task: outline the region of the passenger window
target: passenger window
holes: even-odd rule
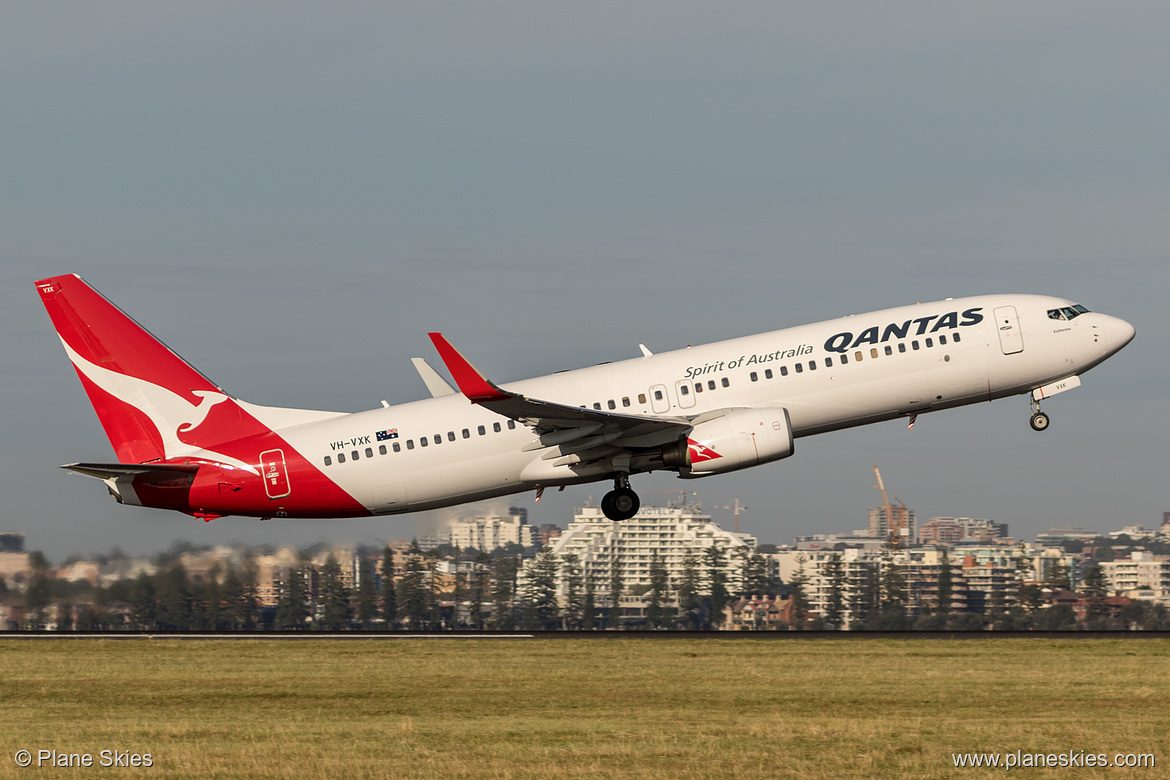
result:
[[[365,451],[365,455],[368,459],[373,457],[373,452],[372,448],[366,448]]]
[[[351,458],[354,462],[355,461],[359,460],[359,451],[355,450],[351,452]]]
[[[344,453],[339,453],[337,457],[339,465],[340,464],[345,463],[346,459]]]
[[[716,388],[716,384],[714,380],[708,380],[707,385],[708,385],[708,389],[713,390],[717,389]]]
[[[420,437],[420,439],[419,443],[421,447],[425,447],[429,446],[429,442],[427,438],[425,437]]]
[[[891,356],[893,354],[893,350],[891,346],[887,344],[884,348],[884,351],[887,356]]]
[[[493,424],[493,431],[497,433],[501,431],[501,426],[499,422],[497,422]]]
[[[466,439],[470,438],[471,434],[470,435],[470,430],[466,428],[465,428],[463,429],[462,430],[462,436],[465,440]]]
[[[607,409],[612,410],[616,409],[616,402],[611,399],[607,401]]]
[[[386,455],[387,453],[387,449],[385,444],[379,446],[379,454],[382,455]]]
[[[939,344],[942,345],[946,345],[947,343],[947,336],[945,335],[941,335],[940,333],[939,340]]]
[[[758,376],[756,372],[751,372],[750,375],[750,381],[753,382],[757,382],[758,380]]]
[[[912,349],[915,350],[919,350],[920,348],[919,342],[916,340],[912,342]]]
[[[625,407],[630,407],[631,405],[631,401],[629,397],[623,397],[622,400],[622,406]]]
[[[703,385],[700,383],[696,383],[694,387],[695,387],[695,392],[698,393],[702,393],[703,391]]]
[[[721,379],[721,383],[722,387],[727,388],[729,387],[729,379],[725,377]]]
[[[794,366],[796,373],[802,373],[803,371],[803,364],[799,363],[798,363]]]
[[[481,425],[477,427],[477,431],[478,435],[482,436],[486,434],[486,430],[485,426]]]
[[[857,351],[855,354],[854,358],[857,362],[861,362],[863,358],[863,354],[861,351]]]
[[[509,430],[513,430],[516,428],[516,424],[514,420],[508,420],[507,425],[507,426]]]
[[[786,366],[781,366],[780,368],[780,372],[781,376],[787,376],[789,372],[788,367]]]
[[[449,431],[447,435],[448,441],[452,442],[456,441],[456,435],[454,431]]]
[[[831,357],[826,357],[825,359],[825,363],[826,367],[832,367],[833,363],[833,361]]]
[[[766,369],[765,372],[765,378],[768,379],[772,379],[773,377],[773,373],[771,369]]]
[[[643,405],[647,403],[647,399],[645,394],[640,393],[638,396],[638,402]]]
[[[877,348],[871,348],[870,352],[871,356],[871,358],[875,359],[878,358],[879,354]]]
[[[955,343],[957,343],[961,341],[960,334],[957,332],[952,334],[952,338]]]
[[[679,391],[681,395],[686,396],[690,394],[689,387],[684,384],[679,386]]]
[[[392,445],[392,447],[394,452],[396,452],[396,453],[401,451],[401,447],[400,443],[396,442]]]
[[[407,450],[413,450],[414,448],[414,442],[411,438],[411,440],[407,440],[406,445]]]
[[[600,402],[595,402],[592,407],[596,410],[601,410],[601,406]]]
[[[331,457],[327,455],[327,456],[324,457],[324,465],[326,466],[330,466],[332,465],[332,461]]]
[[[815,370],[817,369],[817,365],[816,361],[809,361],[809,369],[811,370]]]
[[[434,437],[434,443],[436,444],[440,444],[442,440],[442,435],[440,434],[435,434]]]
[[[655,390],[654,393],[655,400],[663,400],[663,392],[660,390]]]
[[[925,339],[925,344],[927,348],[931,348],[934,346],[933,339],[929,337]]]
[[[840,361],[842,365],[848,364],[848,358],[847,354],[843,353],[842,353],[838,356],[840,357]]]
[[[906,347],[905,343],[899,343],[898,345],[898,349],[899,353],[905,353],[906,351]]]

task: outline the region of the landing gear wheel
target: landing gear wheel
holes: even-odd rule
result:
[[[1038,431],[1045,431],[1049,426],[1049,418],[1045,413],[1037,412],[1030,417],[1030,425],[1033,430]]]
[[[632,518],[640,508],[640,501],[636,493],[628,488],[618,488],[608,493],[602,498],[601,505],[602,511],[609,520],[622,521]]]

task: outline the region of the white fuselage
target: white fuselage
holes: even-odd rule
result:
[[[1118,318],[1090,311],[1070,319],[1053,319],[1049,311],[1074,305],[1068,300],[1034,295],[996,295],[942,301],[863,314],[530,379],[501,385],[505,390],[562,404],[619,413],[690,419],[705,413],[738,408],[781,407],[788,410],[794,437],[799,437],[1024,393],[1087,371],[1127,344],[1134,328]],[[532,431],[456,393],[281,429],[280,434],[336,484],[376,514],[417,511],[539,488],[605,479],[607,474],[554,469]]]

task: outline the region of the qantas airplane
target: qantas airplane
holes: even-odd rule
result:
[[[629,477],[651,471],[673,471],[685,479],[724,473],[790,457],[798,437],[904,417],[912,424],[919,414],[1028,393],[1035,431],[1049,426],[1040,402],[1081,384],[1080,376],[1130,343],[1136,330],[1127,322],[1057,297],[1015,294],[970,297],[884,310],[657,354],[640,345],[640,357],[506,384],[494,384],[439,332],[429,336],[454,381],[454,389],[421,357],[413,360],[432,398],[353,414],[259,406],[233,397],[187,363],[75,274],[35,282],[43,303],[117,456],[117,463],[72,463],[61,467],[101,479],[120,503],[179,511],[207,520],[227,515],[318,518],[395,514],[443,507],[505,495],[612,479],[601,508],[612,521],[630,519],[640,506]]]

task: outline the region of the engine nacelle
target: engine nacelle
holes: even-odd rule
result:
[[[685,437],[663,454],[668,467],[678,468],[680,477],[692,478],[733,471],[788,457],[793,454],[794,444],[790,419],[785,408],[760,408],[733,411],[719,417],[701,422],[692,427]]]

